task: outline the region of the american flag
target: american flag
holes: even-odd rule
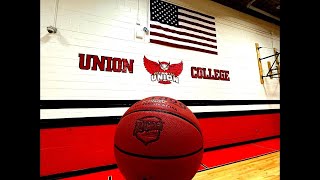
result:
[[[184,49],[202,52],[217,55],[217,43],[216,39],[215,18],[201,13],[178,6],[159,0],[150,0],[150,42],[171,47],[179,48]]]

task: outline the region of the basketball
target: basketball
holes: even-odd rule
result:
[[[191,180],[197,172],[201,162],[203,154],[203,138],[199,123],[196,117],[186,105],[179,101],[169,97],[159,96],[153,96],[141,100],[132,105],[122,116],[117,126],[114,139],[114,153],[118,168],[126,180]]]

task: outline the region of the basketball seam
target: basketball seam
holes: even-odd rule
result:
[[[140,110],[136,110],[129,113],[123,116],[122,117],[121,119],[130,114],[143,111],[150,111],[157,112],[166,113],[172,115],[173,115],[182,119],[186,121],[192,125],[192,126],[196,128],[199,133],[200,133],[201,137],[203,137],[202,134],[201,130],[191,121],[184,117],[174,113],[168,111],[162,110],[147,110],[144,109]]]
[[[129,152],[126,151],[120,148],[115,144],[114,147],[118,150],[123,153],[131,156],[143,158],[150,159],[157,159],[161,160],[170,159],[175,159],[182,158],[186,157],[191,156],[201,151],[202,149],[203,151],[203,147],[202,147],[199,149],[195,151],[188,154],[181,155],[177,156],[150,156],[138,154],[133,153]]]

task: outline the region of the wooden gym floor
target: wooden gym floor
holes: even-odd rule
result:
[[[269,154],[250,159],[231,164],[218,167],[200,172],[197,173],[192,180],[232,180],[236,179],[241,180],[280,180],[280,150]]]

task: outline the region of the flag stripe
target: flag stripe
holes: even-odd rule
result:
[[[215,25],[215,22],[212,22],[198,17],[187,14],[182,12],[178,12],[178,15],[184,16],[190,18],[198,20],[209,24]]]
[[[205,32],[209,33],[213,33],[214,35],[215,31],[209,30],[208,29],[196,26],[183,22],[180,21],[179,24],[179,26],[177,27],[184,26],[192,28]],[[193,31],[192,33],[194,33]],[[204,33],[203,35],[205,35]]]
[[[197,29],[193,29],[195,28],[188,27],[184,25],[179,25],[179,28],[187,29],[188,30],[201,33],[212,36],[216,37],[216,34],[212,33],[210,33]]]
[[[213,42],[200,39],[188,36],[181,35],[174,33],[168,32],[161,30],[157,29],[153,29],[153,30],[149,32],[155,32],[171,36],[181,38],[195,41],[208,44],[213,45],[215,45],[216,47],[217,43],[213,43]],[[178,42],[176,43],[178,43],[182,42],[180,41]],[[191,43],[190,45],[192,45]]]
[[[150,35],[153,35],[166,38],[179,41],[191,43],[200,45],[209,47],[214,48],[215,48],[216,50],[217,46],[212,45],[200,42],[195,41],[182,38],[175,37],[166,35],[161,33],[153,32],[151,32]]]
[[[192,50],[202,52],[213,54],[217,55],[218,53],[216,51],[212,51],[199,48],[198,48],[187,46],[171,43],[158,40],[150,39],[151,44],[152,43],[168,46],[178,48]]]
[[[152,24],[151,23],[150,28],[162,29],[161,30],[169,32],[174,33],[181,35],[189,36],[192,37],[204,40],[216,43],[217,41],[215,39],[211,39],[206,37],[200,36],[193,34],[188,33],[186,32],[178,31],[171,29],[163,27],[159,25],[156,25]]]
[[[216,51],[216,49],[209,47],[199,45],[191,43],[180,41],[178,41],[170,39],[157,36],[150,36],[150,40],[151,39],[162,41],[165,41],[169,43],[178,44],[184,46],[188,46],[202,49],[212,51]]]
[[[198,23],[189,21],[184,19],[179,19],[179,22],[182,22],[187,23],[192,25],[197,26],[211,30],[215,31],[215,28],[209,27]]]
[[[186,14],[196,17],[206,20],[212,22],[216,21],[215,20],[210,18],[205,17],[198,14],[193,13],[189,11],[184,10],[180,8],[179,7],[178,12],[179,14],[180,12]]]
[[[204,14],[198,12],[188,9],[181,7],[178,8],[185,10],[186,11],[188,11],[199,15],[212,19],[216,19],[214,17]]]
[[[189,21],[200,24],[204,25],[211,28],[215,28],[215,25],[209,24],[198,20],[187,17],[180,15],[178,16],[179,20],[181,19]],[[210,32],[213,30],[208,30]],[[201,28],[205,30],[207,29]]]

